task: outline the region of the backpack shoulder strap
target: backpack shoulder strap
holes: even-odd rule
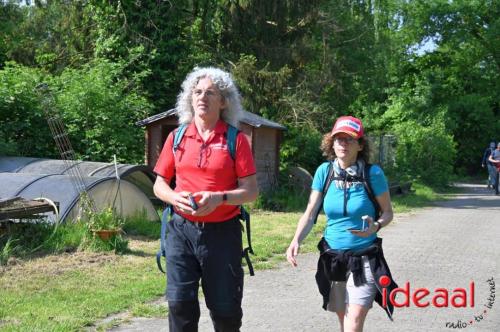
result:
[[[236,139],[239,132],[237,128],[233,126],[228,124],[227,137],[227,142],[229,151],[232,159],[235,160],[236,154]]]
[[[160,242],[160,250],[156,253],[156,259],[158,268],[161,272],[165,273],[162,267],[161,262],[161,258],[166,256],[166,247],[165,243],[167,234],[167,225],[173,214],[173,209],[171,205],[167,205],[163,213],[161,221]],[[174,137],[172,149],[174,156],[178,149],[187,128],[187,124],[181,124],[178,128],[174,130]]]
[[[325,182],[322,193],[323,197],[323,201],[325,197],[327,192],[328,192],[329,187],[334,179],[334,168],[332,164],[332,162],[330,162],[328,166],[328,174],[326,179]]]
[[[160,250],[157,252],[156,257],[157,264],[158,268],[161,272],[165,273],[165,272],[162,267],[161,262],[161,258],[166,256],[166,244],[165,244],[167,233],[167,225],[172,216],[173,212],[173,210],[170,205],[167,205],[167,206],[163,212],[161,222],[160,246]]]
[[[321,204],[318,209],[315,213],[314,222],[315,225],[318,217],[320,212],[323,207],[326,194],[328,191],[329,187],[334,179],[334,169],[332,163],[333,162],[329,162],[327,170],[327,177],[326,177],[322,192],[322,199]]]
[[[239,219],[245,222],[245,226],[247,235],[247,248],[243,249],[242,253],[242,257],[244,257],[246,261],[249,270],[250,276],[254,276],[254,270],[249,255],[250,254],[254,255],[254,252],[252,246],[251,239],[250,216],[250,215],[245,209],[242,204],[240,207],[240,212]],[[242,230],[244,229],[242,224]]]
[[[240,205],[240,214],[239,216],[240,220],[244,221],[245,225],[242,229],[246,228],[247,238],[247,248],[243,249],[242,254],[246,261],[247,265],[249,269],[250,276],[254,276],[254,271],[253,266],[251,262],[249,254],[254,254],[251,241],[250,215],[245,209],[243,205]],[[236,156],[236,142],[238,133],[240,132],[239,129],[229,124],[227,129],[226,138],[229,152],[232,159],[235,160]]]
[[[372,164],[366,163],[364,168],[363,171],[363,184],[369,198],[372,202],[374,206],[375,210],[375,215],[377,221],[381,214],[381,209],[380,205],[376,199],[370,181],[370,170],[372,166]]]
[[[235,160],[236,154],[236,138],[240,130],[233,126],[228,124],[227,137],[227,142],[229,151],[232,159]],[[173,150],[174,155],[178,149],[187,128],[187,124],[181,124],[174,133]]]
[[[174,156],[176,152],[177,151],[187,128],[187,124],[181,124],[174,133],[173,150]]]

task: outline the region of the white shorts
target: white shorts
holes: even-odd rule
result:
[[[362,256],[365,276],[367,282],[361,286],[355,287],[352,273],[350,273],[346,282],[340,281],[333,281],[331,287],[329,298],[329,302],[327,306],[327,311],[338,312],[345,312],[346,304],[357,304],[371,309],[376,293],[378,292],[373,275],[371,271],[368,259],[366,256]]]

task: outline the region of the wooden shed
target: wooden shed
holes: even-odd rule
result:
[[[257,169],[257,178],[260,190],[265,191],[275,188],[278,183],[279,161],[279,151],[282,134],[286,127],[252,113],[244,111],[244,116],[240,123],[240,129],[246,136],[250,142]],[[145,138],[145,159],[148,166],[154,167],[168,134],[178,126],[178,120],[175,109],[160,113],[140,121],[135,124],[146,127]]]

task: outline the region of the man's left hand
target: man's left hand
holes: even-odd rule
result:
[[[192,212],[192,216],[204,216],[209,214],[213,212],[222,202],[222,198],[221,194],[214,192],[206,191],[197,192],[192,194],[198,205],[198,209]]]

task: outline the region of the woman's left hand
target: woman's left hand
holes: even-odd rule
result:
[[[370,216],[367,216],[366,220],[368,224],[368,227],[364,229],[366,230],[354,229],[349,229],[350,232],[354,235],[359,236],[365,238],[370,236],[378,231],[378,226]]]

